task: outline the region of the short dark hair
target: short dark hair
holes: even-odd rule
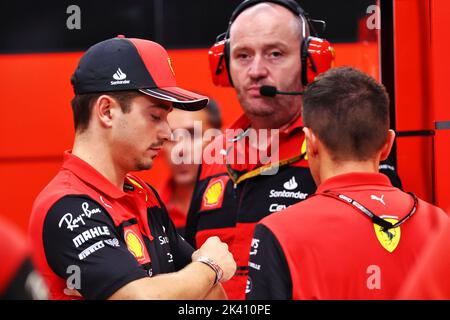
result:
[[[90,93],[75,95],[71,102],[73,114],[75,130],[76,132],[81,133],[87,129],[89,125],[91,115],[93,106],[95,101],[102,95],[107,95],[117,100],[120,105],[122,112],[127,113],[130,111],[130,104],[132,99],[143,94],[136,90],[137,91],[132,91],[116,91],[108,92]]]
[[[389,98],[384,86],[368,75],[352,67],[338,67],[330,70],[316,78],[306,89],[303,96],[302,117],[305,126],[311,128],[330,152],[334,160],[351,160],[364,161],[374,156],[382,147],[386,143],[389,126]]]

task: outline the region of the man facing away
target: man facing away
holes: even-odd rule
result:
[[[440,209],[394,187],[386,176],[378,172],[379,162],[388,156],[396,134],[389,127],[388,97],[384,87],[369,76],[353,68],[342,67],[327,71],[306,88],[303,98],[302,113],[309,165],[312,175],[318,186],[316,193],[305,201],[265,218],[256,226],[250,253],[248,290],[247,299],[394,299],[406,277],[411,270],[431,236],[448,221],[446,214]]]

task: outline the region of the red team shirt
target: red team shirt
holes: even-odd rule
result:
[[[427,241],[447,220],[447,216],[442,210],[419,199],[416,212],[400,226],[385,232],[368,217],[352,206],[334,198],[326,196],[327,191],[342,194],[355,200],[377,215],[394,222],[399,220],[410,212],[414,202],[412,196],[392,186],[387,177],[381,174],[369,173],[351,173],[333,177],[322,183],[311,198],[264,219],[256,228],[250,253],[250,268],[247,295],[247,299],[391,299],[395,298],[408,273],[417,261]]]
[[[106,299],[126,284],[135,280],[163,273],[173,272],[181,269],[190,262],[193,249],[176,233],[175,228],[157,194],[154,190],[138,178],[130,175],[126,177],[123,190],[119,189],[87,163],[66,151],[62,169],[40,194],[35,201],[30,222],[30,231],[33,247],[34,261],[48,285],[52,299],[70,299],[62,293],[68,284],[77,285],[75,277],[79,277],[79,287],[75,287],[86,299]]]

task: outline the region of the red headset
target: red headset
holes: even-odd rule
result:
[[[313,81],[317,75],[330,69],[333,64],[335,55],[334,50],[330,43],[326,40],[319,38],[306,13],[295,0],[244,0],[234,11],[229,22],[227,31],[217,37],[216,42],[210,49],[208,53],[211,73],[213,82],[216,86],[223,86],[228,87],[233,86],[229,71],[230,43],[229,37],[231,26],[239,14],[248,8],[259,3],[265,2],[269,2],[281,5],[300,17],[303,22],[303,32],[305,33],[307,23],[315,36],[303,37],[301,48],[302,83],[304,86]]]

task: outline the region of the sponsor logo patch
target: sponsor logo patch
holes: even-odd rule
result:
[[[145,264],[150,262],[150,257],[146,248],[144,241],[137,225],[131,225],[133,226],[128,226],[124,228],[124,238],[127,245],[128,249],[133,255],[140,264]]]
[[[111,81],[111,85],[128,84],[130,83],[130,80],[126,80],[127,76],[119,67],[116,72],[113,75],[113,79],[117,81]]]
[[[380,196],[382,197],[379,197],[375,195],[371,195],[371,200],[374,200],[378,201],[385,206],[387,204],[384,201],[384,195],[384,194]]]
[[[84,260],[86,258],[90,255],[99,250],[105,247],[105,245],[103,241],[101,240],[84,250],[79,254],[79,258],[80,260]]]
[[[95,227],[85,231],[78,235],[72,240],[76,248],[77,248],[81,245],[87,241],[91,239],[94,239],[102,235],[110,235],[110,232],[107,226],[98,226],[96,227]]]
[[[298,185],[295,179],[295,176],[291,176],[293,177],[288,181],[283,184],[283,187],[287,190],[291,191],[296,189],[298,186]]]
[[[308,193],[304,193],[299,190],[300,191],[295,191],[299,186],[295,178],[295,176],[292,176],[289,180],[284,183],[283,186],[284,190],[279,190],[271,189],[269,193],[269,198],[292,198],[300,200],[304,200],[308,197]],[[280,208],[276,208],[271,206],[269,210],[272,212],[283,210]]]
[[[80,223],[85,226],[85,218],[91,218],[94,214],[99,213],[102,211],[98,208],[90,209],[89,204],[90,203],[84,202],[83,201],[82,208],[83,213],[78,215],[75,219],[72,213],[67,213],[63,216],[59,222],[58,226],[59,226],[60,229],[65,224],[66,228],[72,231],[80,226]]]
[[[286,209],[287,207],[286,205],[282,204],[272,203],[274,204],[271,204],[269,208],[269,212],[271,212],[271,213],[280,211]]]

